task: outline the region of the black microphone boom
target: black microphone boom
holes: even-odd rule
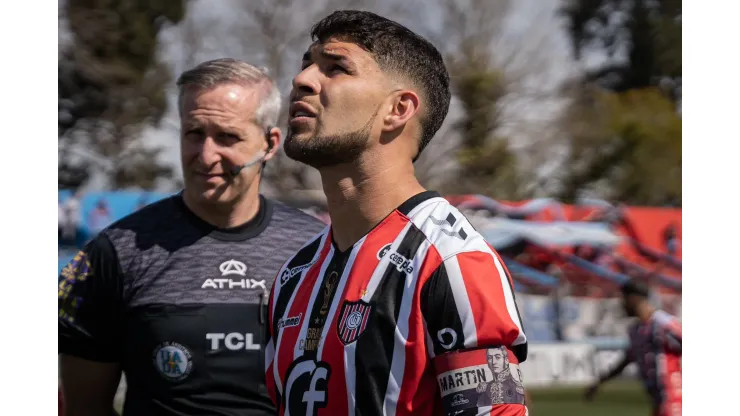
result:
[[[236,176],[244,169],[259,163],[263,161],[263,159],[267,156],[264,154],[262,155],[257,157],[253,160],[244,164],[231,168],[231,175],[235,177]]]

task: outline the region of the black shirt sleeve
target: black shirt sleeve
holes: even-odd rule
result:
[[[62,271],[59,277],[58,294],[58,343],[59,353],[70,355],[93,361],[106,362],[120,362],[122,347],[121,336],[123,318],[122,297],[123,280],[120,265],[114,248],[107,236],[100,234],[85,246]]]

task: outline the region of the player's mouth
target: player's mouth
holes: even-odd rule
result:
[[[295,101],[290,105],[289,112],[290,118],[288,123],[292,126],[296,126],[308,123],[315,119],[317,112],[309,105],[303,102],[299,101]]]

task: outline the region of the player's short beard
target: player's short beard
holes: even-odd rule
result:
[[[296,140],[289,128],[284,144],[284,149],[287,156],[292,159],[318,169],[356,161],[365,149],[370,138],[371,127],[377,111],[376,111],[362,128],[351,132],[331,135],[318,135],[308,139]]]

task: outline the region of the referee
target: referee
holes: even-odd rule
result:
[[[267,394],[264,378],[267,303],[269,291],[282,264],[309,239],[325,227],[321,222],[300,211],[266,199],[258,193],[263,164],[273,157],[280,144],[281,132],[275,127],[280,109],[280,93],[266,73],[246,63],[228,58],[205,62],[181,75],[178,81],[181,128],[181,159],[185,185],[183,192],[143,208],[106,228],[81,250],[60,275],[58,321],[61,376],[66,416],[113,414],[113,400],[123,371],[128,384],[123,415],[273,415],[275,410]]]

